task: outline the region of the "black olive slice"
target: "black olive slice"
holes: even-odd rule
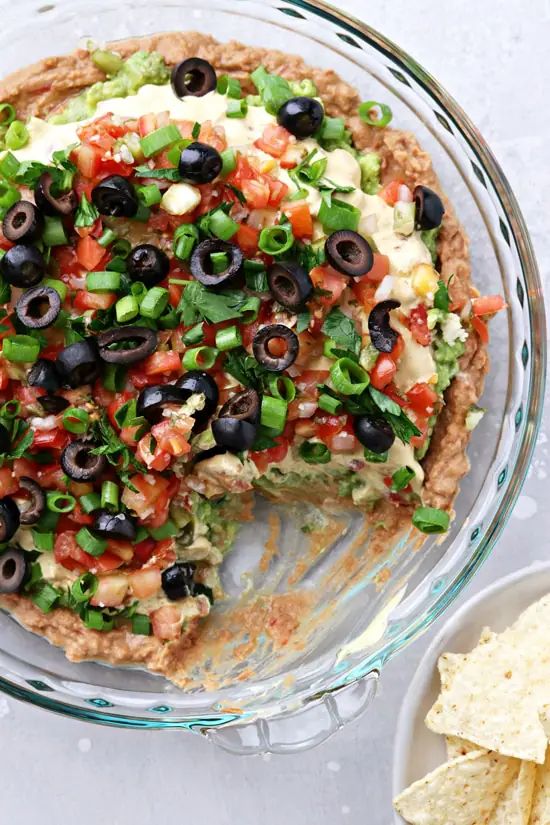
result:
[[[284,307],[292,311],[301,310],[313,293],[313,284],[309,275],[298,263],[290,261],[273,263],[267,270],[267,277],[270,291],[274,298]]]
[[[191,395],[198,394],[203,394],[205,397],[205,403],[203,408],[194,412],[193,416],[199,425],[206,423],[214,413],[217,407],[219,399],[219,390],[215,381],[208,373],[198,370],[191,370],[186,373],[176,381],[175,386],[184,391],[186,401]]]
[[[50,395],[46,394],[37,398],[37,400],[44,410],[50,414],[58,414],[70,406],[69,402],[62,396]]]
[[[0,543],[8,542],[14,536],[20,525],[20,514],[19,509],[13,498],[8,495],[0,499]]]
[[[191,272],[196,280],[208,287],[213,287],[233,281],[242,273],[244,257],[238,246],[218,239],[207,239],[197,245],[191,256],[190,263]],[[221,273],[215,273],[211,255],[221,253],[227,255],[228,265]]]
[[[0,594],[9,594],[18,592],[26,580],[28,571],[28,566],[26,556],[24,552],[17,548],[11,548],[0,554]]]
[[[35,247],[22,244],[18,244],[7,251],[0,261],[0,270],[2,274],[11,285],[23,288],[34,286],[42,280],[46,270],[46,263],[44,257]]]
[[[398,339],[398,333],[390,326],[389,317],[390,311],[399,307],[401,302],[394,300],[387,300],[379,303],[371,310],[368,320],[368,326],[370,338],[373,345],[378,351],[388,353],[392,351]]]
[[[157,385],[144,388],[140,393],[137,400],[136,409],[137,415],[145,417],[150,423],[156,423],[161,419],[164,406],[170,404],[184,404],[189,395],[174,385],[169,384],[165,385]]]
[[[219,414],[219,418],[228,417],[241,420],[246,420],[257,424],[260,414],[260,397],[255,389],[250,388],[235,394],[221,407]]]
[[[136,523],[134,518],[127,514],[122,512],[113,514],[101,509],[94,514],[93,531],[103,538],[120,539],[132,541],[136,538]]]
[[[34,204],[28,201],[22,200],[12,206],[7,212],[2,223],[2,230],[5,237],[13,243],[19,243],[24,244],[31,243],[38,239],[41,235],[44,227],[44,219],[40,212]]]
[[[155,286],[167,277],[170,266],[170,262],[168,257],[163,251],[153,244],[140,244],[132,249],[126,261],[129,276],[133,280],[142,282],[148,287]]]
[[[179,162],[179,171],[182,178],[187,181],[194,184],[202,184],[211,182],[220,174],[222,167],[222,159],[220,154],[213,146],[196,141],[191,143],[186,147],[182,151]]]
[[[57,318],[61,309],[61,299],[57,291],[51,287],[43,286],[37,286],[26,291],[21,295],[16,305],[16,312],[19,319],[23,325],[29,328],[42,329],[52,325]]]
[[[91,383],[99,376],[100,368],[97,350],[94,339],[87,339],[77,342],[66,347],[58,354],[56,365],[64,383],[74,388]]]
[[[325,245],[325,251],[327,259],[330,265],[340,272],[351,277],[359,277],[368,273],[372,268],[374,260],[372,249],[366,239],[356,232],[351,230],[340,230],[330,235],[327,239]]]
[[[196,565],[190,562],[178,562],[173,565],[162,572],[162,587],[167,598],[171,600],[176,600],[187,597],[193,594],[194,584],[193,579],[196,569]]]
[[[133,186],[129,183],[127,179],[118,175],[113,175],[100,182],[92,191],[92,200],[98,211],[103,215],[117,217],[133,217],[137,212],[139,205],[138,197]]]
[[[203,96],[209,92],[215,90],[217,86],[217,75],[212,65],[206,60],[196,57],[192,57],[181,62],[174,67],[171,76],[171,82],[172,88],[176,96],[181,99],[186,96]]]
[[[27,375],[27,381],[29,385],[41,388],[49,392],[55,392],[61,387],[61,380],[55,362],[40,357],[31,367]]]
[[[295,333],[288,327],[282,324],[272,324],[261,328],[256,334],[253,340],[253,354],[257,361],[269,371],[279,372],[287,368],[295,361],[299,351],[299,342]],[[277,340],[282,340],[286,346],[286,350],[283,355],[279,356],[273,355],[270,349],[271,342]]]
[[[354,419],[353,425],[355,434],[361,444],[374,453],[381,454],[389,450],[395,440],[395,436],[390,425],[385,419],[364,415]]]
[[[41,210],[43,214],[53,217],[59,215],[66,216],[72,214],[77,207],[78,201],[76,193],[72,189],[57,196],[54,193],[54,182],[50,173],[46,172],[41,177],[35,187],[34,192],[35,200],[37,207]]]
[[[0,454],[8,453],[11,448],[11,438],[9,430],[3,425],[5,424],[0,424]]]
[[[61,453],[60,462],[63,470],[73,481],[86,482],[93,481],[99,478],[105,471],[107,464],[105,456],[92,454],[92,450],[96,447],[93,443],[81,439],[77,439],[66,446]]]
[[[100,357],[103,361],[113,364],[130,365],[142,360],[151,354],[156,350],[158,342],[157,332],[146,327],[134,326],[115,328],[102,333],[96,337]]]
[[[227,417],[218,418],[212,422],[212,433],[217,444],[231,452],[238,452],[249,449],[253,444],[255,440],[257,431],[257,425],[249,421],[226,416]]]
[[[277,118],[278,124],[282,126],[288,131],[300,139],[306,138],[312,136],[320,127],[323,121],[324,115],[324,111],[320,102],[314,98],[301,96],[292,98],[285,102],[280,108],[277,114]]]
[[[18,504],[18,508],[20,512],[20,520],[21,524],[27,525],[36,523],[42,515],[46,506],[46,497],[43,488],[34,479],[23,476],[19,478],[19,484],[20,488],[29,494],[30,500],[25,499],[25,503],[22,506]]]
[[[414,188],[413,194],[415,205],[415,227],[419,230],[429,230],[440,226],[444,216],[445,210],[440,196],[428,187],[419,185]]]

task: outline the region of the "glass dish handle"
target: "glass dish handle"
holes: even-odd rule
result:
[[[375,697],[379,675],[377,671],[372,671],[358,681],[326,693],[317,699],[298,709],[267,719],[258,718],[251,722],[207,729],[203,732],[211,742],[234,754],[251,755],[266,753],[291,754],[309,749],[325,741],[345,724],[359,717],[366,709]]]

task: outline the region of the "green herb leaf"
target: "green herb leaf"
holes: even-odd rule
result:
[[[92,226],[99,217],[99,212],[93,204],[89,202],[84,192],[81,197],[81,202],[75,214],[75,219],[74,223],[75,227],[85,227]]]
[[[305,310],[297,314],[296,332],[300,333],[308,329],[311,319],[311,314],[309,310]]]
[[[450,300],[448,289],[444,281],[440,280],[438,282],[438,288],[434,296],[434,308],[435,308],[444,312],[449,312]]]
[[[177,168],[151,169],[146,165],[142,166],[138,166],[134,171],[135,176],[140,178],[161,179],[177,182],[181,181],[181,176]]]
[[[263,451],[278,446],[278,442],[273,437],[270,433],[270,429],[262,425],[261,425],[258,430],[255,440],[251,449],[253,451]]]
[[[107,460],[115,469],[123,483],[135,492],[136,491],[129,481],[129,470],[146,473],[147,467],[139,461],[134,454],[120,438],[108,420],[107,416],[104,412],[94,426],[95,441],[100,445],[92,450],[93,454],[105,456]]]
[[[450,522],[450,517],[447,512],[438,508],[426,507],[418,507],[414,512],[412,518],[412,522],[417,529],[427,534],[439,533],[443,533],[448,530]]]
[[[201,126],[200,122],[195,122],[192,129],[192,136],[193,140],[197,140],[200,134]]]
[[[272,374],[266,370],[257,362],[255,358],[247,353],[244,349],[240,348],[228,352],[223,368],[228,373],[238,380],[243,386],[255,388],[260,391],[268,384],[269,379]]]
[[[259,66],[251,75],[251,79],[258,91],[264,106],[270,114],[276,115],[283,104],[294,96],[288,81],[277,75],[269,74],[263,66]]]
[[[182,317],[182,323],[186,326],[190,326],[200,320],[204,320],[211,323],[216,323],[241,317],[240,309],[246,301],[248,296],[242,291],[236,290],[214,293],[206,289],[203,285],[196,281],[191,281],[184,289],[177,311]]]
[[[395,416],[399,416],[401,412],[401,407],[394,401],[382,392],[376,389],[371,385],[368,389],[369,394],[376,405],[381,411],[389,413]]]
[[[322,332],[342,347],[358,355],[361,347],[361,337],[356,329],[355,322],[347,316],[338,308],[333,308],[325,320],[322,327]]]

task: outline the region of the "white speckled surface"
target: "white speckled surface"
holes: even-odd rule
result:
[[[180,821],[222,825],[280,825],[332,825],[336,823],[387,825],[391,820],[391,762],[395,720],[400,703],[417,662],[430,639],[428,635],[386,668],[374,710],[314,751],[292,757],[236,758],[217,750],[199,738],[183,734],[109,730],[66,720],[0,697],[0,768],[1,774],[0,823],[53,825],[71,820],[82,825],[103,822],[113,825],[154,825]],[[401,0],[376,4],[358,0],[341,0],[340,5],[394,39],[434,74],[467,111],[493,148],[518,196],[532,234],[543,276],[550,265],[550,165],[547,160],[550,142],[550,112],[547,93],[550,76],[550,0]],[[550,523],[547,482],[548,464],[548,414],[527,482],[502,540],[467,592],[472,593],[490,581],[537,558],[548,558]]]

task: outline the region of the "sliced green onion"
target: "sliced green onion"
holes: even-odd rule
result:
[[[330,373],[332,384],[337,392],[346,395],[359,395],[366,389],[370,382],[369,377],[367,372],[355,362],[349,358],[345,357],[337,360],[331,368]]]
[[[412,522],[417,529],[427,534],[440,533],[444,533],[449,529],[450,519],[449,513],[438,508],[428,507],[418,507],[414,512],[412,518]]]
[[[265,264],[261,261],[255,260],[244,260],[244,269],[246,285],[251,291],[262,293],[268,291],[268,284]]]
[[[4,178],[10,181],[14,180],[20,168],[20,164],[16,157],[11,152],[7,152],[0,162],[0,175]]]
[[[168,519],[164,524],[156,528],[149,528],[149,532],[152,538],[159,541],[177,536],[179,534],[180,530],[176,524],[172,520]]]
[[[5,338],[3,342],[2,355],[8,361],[21,363],[34,362],[38,358],[40,351],[40,342],[29,335],[20,334]]]
[[[46,247],[62,246],[68,243],[68,239],[65,230],[62,219],[59,217],[44,216],[45,225],[42,235],[42,240]]]
[[[288,405],[286,401],[280,398],[264,395],[262,399],[261,405],[260,424],[271,429],[277,434],[282,433],[286,424],[288,409]]]
[[[391,121],[393,116],[391,108],[386,104],[375,101],[367,101],[360,104],[358,111],[359,116],[367,125],[379,128],[385,128]]]
[[[225,271],[229,265],[229,259],[227,253],[219,251],[221,252],[216,252],[210,253],[210,259],[212,266],[213,274],[219,274]]]
[[[149,158],[168,148],[177,141],[183,138],[178,128],[173,123],[160,128],[141,138],[140,142],[141,148],[145,157]]]
[[[365,447],[364,450],[364,454],[365,460],[371,463],[383,463],[387,462],[388,458],[388,451],[381,453],[376,453],[372,451]]]
[[[149,531],[144,526],[140,525],[137,528],[135,537],[133,541],[134,544],[138,544],[145,540],[145,539],[149,538]]]
[[[71,586],[70,593],[73,601],[79,604],[85,603],[91,599],[96,592],[98,587],[98,580],[96,576],[90,572],[86,572],[77,578]]]
[[[236,167],[236,154],[234,149],[229,148],[221,152],[222,163],[222,167],[219,175],[223,178],[230,174]]]
[[[208,220],[208,227],[212,234],[222,240],[227,241],[239,230],[239,224],[235,221],[221,209],[217,209],[210,216]]]
[[[97,272],[89,272],[86,276],[86,289],[91,292],[108,292],[117,291],[120,289],[121,283],[120,273],[113,271],[99,271]]]
[[[86,432],[90,424],[90,415],[86,410],[75,407],[70,407],[65,409],[62,416],[62,420],[64,428],[71,433],[82,434]]]
[[[102,375],[104,388],[112,392],[120,392],[124,390],[126,382],[126,370],[122,365],[110,364],[105,364],[103,368],[103,373]]]
[[[100,610],[90,608],[85,611],[83,618],[83,621],[86,627],[98,631],[109,632],[114,627],[114,622],[112,618],[105,617]]]
[[[335,359],[336,357],[333,352],[334,349],[341,349],[337,342],[330,338],[325,338],[323,345],[323,354],[326,358]]]
[[[107,548],[108,543],[107,540],[100,539],[93,535],[87,527],[83,527],[77,532],[75,537],[78,544],[85,552],[95,557],[101,556]]]
[[[130,291],[131,294],[137,301],[139,305],[147,293],[147,287],[142,282],[138,281],[131,284]]]
[[[63,493],[58,491],[47,491],[46,496],[46,503],[49,510],[55,513],[65,513],[72,512],[76,505],[76,501],[75,497],[67,493]]]
[[[305,200],[308,196],[308,191],[305,189],[299,189],[285,199],[292,202],[300,200]]]
[[[146,207],[151,207],[161,202],[162,195],[157,185],[153,183],[136,187],[137,194]]]
[[[128,322],[137,316],[140,310],[140,305],[137,299],[132,295],[127,295],[117,301],[115,305],[115,311],[117,322],[120,324]]]
[[[0,408],[0,417],[8,419],[14,419],[20,414],[21,410],[21,403],[16,399],[11,399],[3,404]]]
[[[104,49],[96,49],[91,54],[92,62],[103,72],[109,76],[115,75],[123,67],[123,60],[118,54]]]
[[[318,406],[322,409],[331,414],[336,414],[342,407],[342,402],[338,399],[330,395],[325,393],[320,393],[318,400]]]
[[[415,477],[415,473],[413,469],[407,466],[404,466],[395,471],[392,475],[392,481],[391,488],[392,492],[398,492],[406,488],[411,480]]]
[[[179,317],[177,313],[175,308],[168,304],[161,316],[157,319],[157,323],[160,329],[175,329],[179,324]]]
[[[41,532],[33,528],[32,531],[33,540],[35,549],[41,552],[49,552],[53,551],[54,547],[55,534],[52,532]]]
[[[166,154],[169,162],[171,163],[173,167],[178,167],[181,156],[182,151],[192,142],[190,139],[183,139],[178,141],[172,146],[168,149]],[[176,178],[172,178],[173,180]]]
[[[95,493],[89,493],[84,495],[79,498],[79,503],[81,507],[85,514],[89,514],[95,510],[101,508],[101,498],[99,494],[94,492]]]
[[[101,496],[101,507],[107,509],[118,510],[120,493],[117,484],[111,481],[106,481],[102,483]]]
[[[60,592],[54,587],[47,582],[44,582],[37,591],[32,594],[31,597],[32,602],[41,610],[45,613],[47,613],[53,608],[60,597]]]
[[[284,401],[288,404],[293,401],[296,396],[296,388],[294,383],[288,376],[282,375],[270,375],[268,379],[268,387],[271,395]]]
[[[151,622],[148,615],[144,614],[136,613],[131,619],[132,633],[136,635],[142,635],[147,636],[151,635]]]
[[[120,256],[114,256],[106,265],[106,270],[110,272],[126,273],[127,269],[126,259]]]
[[[215,342],[216,348],[222,352],[237,348],[242,345],[242,338],[239,329],[235,326],[230,326],[216,331]]]
[[[42,532],[48,532],[55,531],[59,520],[60,514],[47,509],[42,514],[39,520],[33,525],[33,529]]]
[[[327,233],[345,229],[356,231],[358,227],[359,221],[361,214],[360,210],[353,205],[335,198],[331,198],[330,205],[323,196],[318,214],[318,218]]]
[[[150,208],[146,207],[143,202],[139,201],[138,209],[131,219],[135,221],[144,223],[148,221],[151,212]]]
[[[141,302],[139,309],[141,315],[147,318],[156,319],[160,317],[168,305],[169,297],[168,290],[162,287],[157,286],[149,289]]]
[[[7,210],[21,199],[20,191],[17,188],[6,181],[0,180],[0,208],[3,210]]]
[[[173,250],[175,256],[181,260],[188,260],[199,237],[199,230],[194,224],[182,224],[174,231]]]
[[[241,97],[242,92],[241,85],[239,80],[226,74],[219,76],[217,83],[217,92],[228,97],[237,99]]]
[[[248,324],[254,322],[258,317],[261,304],[261,299],[257,296],[249,296],[240,308],[241,317],[244,324]]]
[[[321,128],[319,136],[320,140],[324,142],[332,141],[339,142],[343,141],[345,137],[345,123],[342,117],[329,117],[325,116]]]
[[[308,464],[322,464],[329,463],[331,459],[331,454],[326,445],[321,442],[315,442],[305,441],[300,446],[298,451],[301,458]]]
[[[16,110],[12,103],[4,102],[0,104],[0,125],[4,127],[8,126],[15,120],[16,116]]]
[[[294,238],[290,224],[282,224],[269,227],[265,227],[260,233],[258,244],[260,250],[269,255],[274,256],[282,255],[290,249],[294,243]]]
[[[105,248],[112,244],[117,238],[116,234],[110,228],[106,228],[98,240],[98,242],[101,246]]]
[[[30,137],[29,132],[26,126],[22,121],[14,120],[9,126],[4,138],[5,143],[8,149],[16,151],[22,148],[28,144]]]
[[[132,248],[131,244],[128,240],[120,238],[115,241],[112,246],[111,251],[113,255],[124,258],[127,258]]]
[[[184,333],[182,337],[182,340],[185,345],[188,346],[199,343],[203,340],[204,336],[203,325],[204,327],[204,322],[199,322]]]
[[[248,104],[246,99],[228,99],[227,103],[226,116],[228,118],[235,118],[244,119],[248,112]]]
[[[185,370],[200,369],[210,369],[214,364],[218,355],[218,350],[215,348],[207,346],[197,347],[198,348],[188,349],[183,356],[182,363]]]
[[[42,282],[43,285],[55,289],[63,302],[66,299],[68,291],[68,287],[63,281],[55,279],[44,279]]]

